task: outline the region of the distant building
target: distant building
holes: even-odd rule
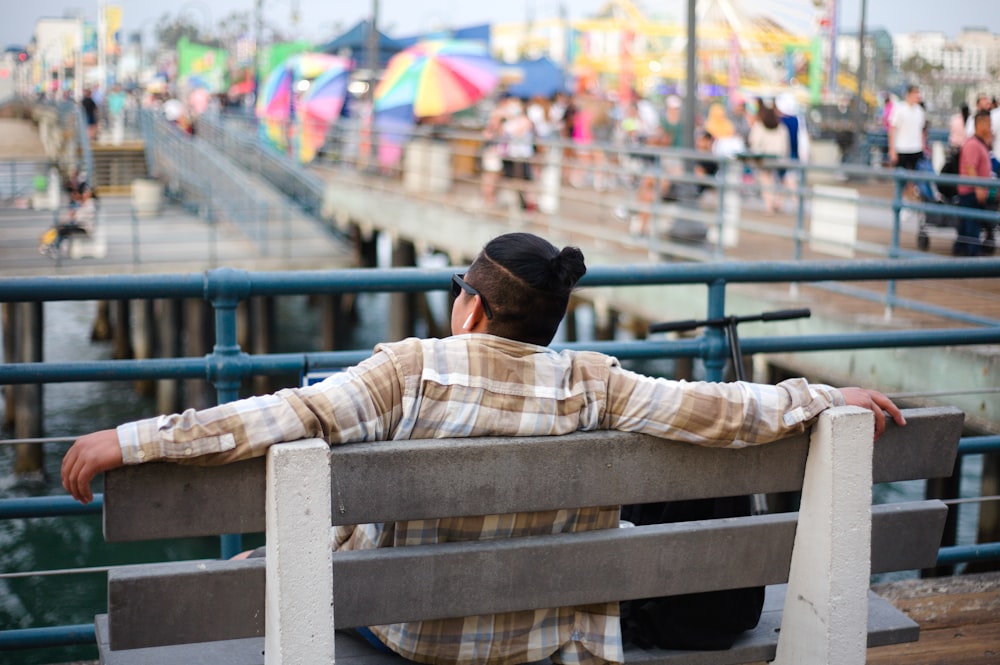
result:
[[[82,89],[82,63],[81,55],[84,45],[84,21],[80,18],[41,18],[36,22],[34,33],[30,47],[32,68],[31,81],[37,90],[52,93],[69,90],[78,97]]]

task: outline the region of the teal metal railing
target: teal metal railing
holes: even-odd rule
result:
[[[237,343],[236,305],[249,297],[299,294],[432,291],[448,289],[452,269],[415,269],[279,272],[250,272],[221,268],[202,274],[172,275],[114,275],[97,278],[0,278],[0,303],[114,299],[205,298],[215,311],[215,346],[207,357],[48,363],[8,363],[0,366],[0,384],[13,384],[177,378],[204,378],[214,383],[219,403],[236,399],[241,381],[255,375],[348,366],[368,357],[369,351],[343,351],[247,355]],[[710,319],[725,316],[728,286],[745,283],[994,277],[1000,273],[1000,259],[957,260],[675,264],[591,267],[579,286],[586,288],[668,285],[707,285],[707,314]],[[744,354],[863,348],[917,347],[1000,343],[1000,321],[976,327],[740,339]],[[560,347],[596,349],[625,359],[694,357],[703,359],[708,380],[722,380],[729,351],[723,330],[711,328],[695,339],[566,343]],[[0,649],[94,643],[93,627],[86,624],[0,631]],[[0,500],[0,519],[100,512],[103,498],[100,494],[90,506],[81,506],[65,496]],[[943,548],[938,559],[942,564],[1000,558],[1000,542]],[[959,453],[966,455],[1000,452],[1000,436],[963,438]],[[223,557],[235,553],[234,543],[223,543]]]

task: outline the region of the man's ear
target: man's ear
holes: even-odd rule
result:
[[[470,312],[462,327],[466,332],[475,331],[481,331],[485,330],[485,323],[487,320],[482,304],[482,298],[478,295],[473,296],[473,304]]]

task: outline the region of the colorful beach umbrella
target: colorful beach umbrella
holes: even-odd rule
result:
[[[395,55],[389,62],[384,75],[374,93],[375,112],[410,105],[416,117],[430,117],[459,111],[471,106],[492,92],[499,84],[499,67],[480,42],[465,40],[433,40],[419,43]]]
[[[287,122],[291,115],[293,88],[294,71],[293,67],[280,66],[270,73],[264,83],[257,99],[256,112],[258,118],[270,120],[277,122]]]
[[[298,114],[301,124],[301,130],[299,136],[298,156],[301,162],[310,162],[325,141],[328,128],[340,117],[346,97],[351,68],[350,61],[338,58],[339,62],[335,63],[311,82],[310,87],[299,102]]]
[[[349,59],[322,53],[300,53],[290,57],[270,73],[261,88],[256,107],[256,114],[260,122],[262,138],[276,149],[286,150],[290,142],[290,135],[294,135],[293,142],[297,145],[296,156],[303,161],[310,161],[325,139],[326,131],[339,115],[345,99],[349,73],[353,64]],[[309,82],[305,93],[299,94],[298,86],[304,81]]]

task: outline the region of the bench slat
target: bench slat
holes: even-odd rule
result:
[[[805,434],[772,444],[739,450],[709,449],[620,432],[574,433],[557,438],[455,439],[388,442],[339,446],[331,449],[334,523],[345,524],[551,509],[577,505],[605,505],[800,490],[807,446]],[[108,542],[264,531],[264,463],[262,458],[219,467],[193,468],[170,464],[150,464],[118,469],[106,475],[104,530]],[[952,472],[963,414],[953,407],[905,410],[910,427],[890,427],[875,446],[873,481],[879,482],[948,476]]]
[[[496,541],[482,541],[340,553],[333,556],[335,621],[337,628],[428,618],[482,614],[521,608],[559,606],[741,586],[786,582],[797,515],[789,513]],[[243,638],[263,634],[264,559],[241,561],[198,561],[120,567],[109,572],[110,629],[116,648],[134,648],[182,642]],[[940,501],[929,501],[881,506],[873,508],[873,573],[933,566],[947,509]],[[897,547],[896,539],[905,533],[919,534]]]
[[[179,663],[211,663],[215,665],[263,665],[263,637],[115,651],[110,650],[107,615],[99,615],[95,620],[102,665],[175,665]],[[764,611],[757,627],[741,636],[730,650],[723,652],[705,652],[627,649],[625,653],[626,662],[641,665],[721,665],[768,661],[774,659],[785,584],[767,588]],[[919,627],[908,616],[874,593],[869,594],[868,647],[915,641],[919,635]],[[336,662],[345,665],[397,665],[402,662],[399,658],[378,652],[357,638],[342,634],[336,634]]]

